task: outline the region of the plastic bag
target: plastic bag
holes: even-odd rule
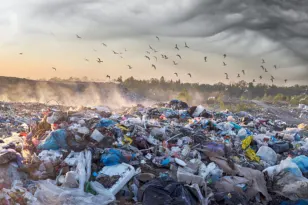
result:
[[[209,184],[214,183],[219,180],[222,176],[223,172],[214,162],[212,162],[207,166],[203,163],[200,165],[198,175],[205,179]]]
[[[123,162],[128,162],[129,160],[125,158],[121,152],[122,151],[120,151],[116,149],[110,149],[107,154],[103,154],[101,157],[100,162],[101,162],[106,166],[110,166],[119,164]],[[133,155],[130,157],[134,158],[135,156],[135,154],[131,154]]]
[[[174,205],[194,205],[198,204],[198,199],[190,193],[190,191],[182,184],[177,182],[170,178],[158,178],[152,180],[141,187],[138,192],[138,201],[143,203],[141,204],[146,205],[163,205],[167,204]]]
[[[253,161],[260,162],[260,157],[258,157],[253,149],[249,148],[245,150],[245,153],[246,157]]]
[[[242,149],[244,150],[248,148],[253,140],[253,137],[252,136],[248,136],[246,139],[242,140]]]
[[[256,154],[262,159],[260,160],[263,160],[269,164],[271,165],[275,165],[277,161],[277,155],[274,150],[267,146],[261,146]]]
[[[116,124],[117,123],[111,120],[106,118],[102,118],[98,124],[97,123],[96,128],[106,127],[105,128],[112,126]]]
[[[49,180],[44,180],[46,181],[41,181],[37,182],[38,189],[36,191],[34,195],[37,199],[37,201],[31,205],[44,205],[48,204],[59,205],[74,205],[78,204],[83,205],[98,205],[96,204],[106,205],[110,203],[115,200],[114,196],[104,192],[100,191],[96,183],[93,187],[91,182],[91,187],[100,195],[94,195],[78,190],[80,189],[65,188],[59,187],[55,185]]]
[[[287,159],[281,161],[279,165],[276,168],[276,172],[278,173],[282,171],[284,171],[289,172],[298,177],[303,177],[302,173],[300,169],[297,165],[296,163],[292,162],[291,158],[287,158]]]
[[[299,167],[303,174],[304,172],[304,174],[308,173],[308,157],[303,155],[299,155],[301,156],[298,156],[292,159],[292,163],[293,162]]]
[[[40,143],[37,148],[41,150],[57,150],[61,148],[66,149],[68,149],[68,146],[66,140],[67,134],[66,130],[62,129],[60,129],[58,130],[52,131],[43,142]]]
[[[237,134],[241,139],[245,139],[247,135],[247,133],[245,129],[243,128],[239,130]]]

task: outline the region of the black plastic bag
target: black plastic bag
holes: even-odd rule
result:
[[[142,202],[143,205],[194,205],[198,204],[198,199],[190,192],[188,188],[185,187],[184,184],[177,182],[171,178],[156,178],[147,183],[140,188],[138,192],[138,201]]]

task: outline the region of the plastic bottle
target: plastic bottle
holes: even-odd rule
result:
[[[186,157],[189,153],[191,149],[189,145],[184,145],[181,153],[183,157]]]

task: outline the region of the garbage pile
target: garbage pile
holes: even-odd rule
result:
[[[0,143],[0,204],[31,204],[35,205],[48,204],[133,204],[140,203],[145,205],[160,204],[187,204],[191,205],[224,204],[232,205],[245,204],[308,204],[308,125],[303,123],[295,126],[278,120],[270,120],[253,116],[246,112],[232,113],[228,111],[213,112],[201,106],[189,106],[183,101],[173,100],[168,103],[162,103],[149,107],[139,106],[113,111],[106,107],[84,108],[73,109],[54,106],[23,104],[1,104],[0,121],[1,134]]]

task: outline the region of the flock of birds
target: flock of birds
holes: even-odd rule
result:
[[[260,66],[264,73],[268,73],[268,69],[264,67],[265,62],[266,63],[264,59],[262,59],[262,65]],[[120,58],[123,58],[122,54],[123,53],[112,50],[113,54],[115,55],[119,55]],[[151,53],[150,51],[146,51],[147,55],[143,56],[150,61],[151,59],[150,55]],[[154,53],[159,52],[155,49],[150,45],[149,44],[149,49]],[[167,55],[160,53],[162,59],[170,59]],[[224,72],[225,76],[225,80],[229,80],[229,74]],[[176,54],[176,57],[180,60],[182,60],[182,56],[180,54]],[[174,48],[175,50],[180,51],[180,49],[177,43]],[[102,62],[104,61],[99,58],[96,59],[97,63],[104,63]],[[204,55],[204,63],[208,62],[208,57]],[[276,78],[274,78],[272,74],[270,79],[273,84],[275,79]],[[187,50],[188,49],[190,48],[185,41],[184,46]],[[174,66],[178,65],[178,64],[174,59],[173,62]],[[153,64],[150,66],[156,70],[156,65]],[[76,34],[77,39],[82,39],[82,37]],[[223,59],[227,58],[227,54],[223,54]],[[227,66],[225,60],[222,63],[223,66]],[[131,65],[127,65],[129,70],[133,68]],[[53,71],[57,71],[57,67],[52,67]],[[191,78],[192,78],[191,72],[186,74]],[[241,74],[239,73],[238,72],[237,77],[237,78],[241,78]],[[156,63],[158,59],[157,56],[153,56],[153,57],[156,61]],[[262,81],[263,77],[261,74],[259,77],[260,81],[261,79]],[[103,43],[101,44],[105,47],[107,47],[107,44]],[[177,72],[173,74],[177,77],[179,76]],[[105,77],[111,79],[111,75],[108,75]],[[159,42],[160,40],[160,39],[157,35],[156,38]],[[242,70],[242,74],[245,75],[245,70]],[[257,81],[253,78],[252,83],[254,83]],[[89,62],[89,59],[85,58],[84,60],[88,62]],[[274,65],[275,70],[277,69],[277,65]],[[287,83],[288,79],[285,79],[284,82]],[[18,54],[23,55],[23,52]],[[98,50],[92,49],[96,52]],[[125,47],[125,52],[127,51]]]

